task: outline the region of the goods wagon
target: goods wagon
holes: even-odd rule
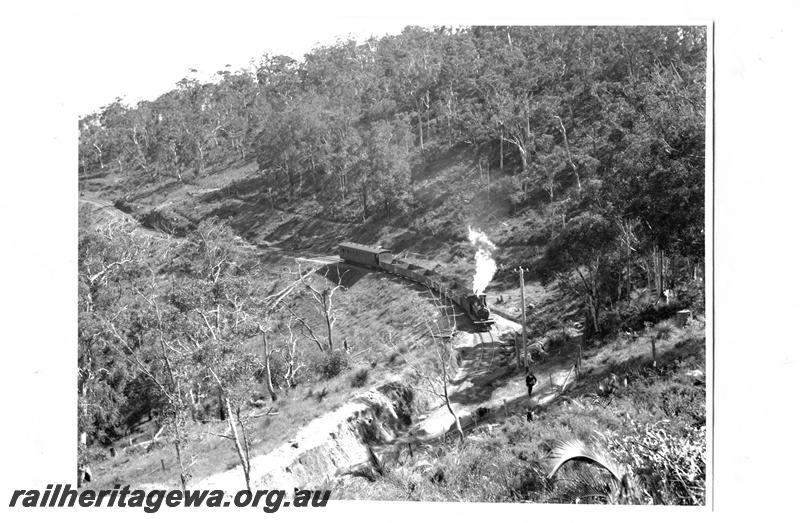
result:
[[[382,270],[428,287],[437,294],[449,300],[460,307],[480,330],[489,330],[494,323],[490,318],[490,312],[486,303],[486,295],[476,295],[462,288],[456,282],[449,282],[434,271],[427,269],[415,264],[409,260],[394,256],[389,250],[351,242],[344,242],[338,245],[338,253],[340,257],[344,261],[376,270]]]

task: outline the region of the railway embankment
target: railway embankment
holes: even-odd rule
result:
[[[392,443],[412,425],[417,416],[414,410],[421,407],[420,400],[411,387],[398,380],[388,382],[362,393],[338,408],[310,422],[286,443],[266,454],[251,459],[251,477],[254,488],[281,488],[290,493],[296,488],[312,488],[321,486],[324,482],[337,476],[355,472],[361,467],[371,467],[377,458],[372,448]],[[225,472],[212,475],[198,482],[195,488],[233,491],[242,487],[242,472],[238,466]]]
[[[454,422],[446,407],[434,398],[414,387],[408,379],[396,378],[374,387],[334,410],[313,420],[301,429],[287,442],[267,454],[255,457],[251,460],[251,476],[254,487],[282,488],[289,492],[296,488],[315,488],[336,477],[351,474],[357,475],[380,468],[383,452],[403,444],[423,444],[450,431]],[[516,370],[513,364],[513,347],[504,342],[521,328],[518,324],[500,318],[491,333],[459,332],[453,342],[453,348],[459,352],[460,365],[452,381],[457,415],[466,423],[479,419],[492,404],[502,405],[506,399],[502,392],[489,400],[476,402],[469,400],[484,394],[486,389],[504,380],[509,381]],[[212,475],[199,482],[197,488],[220,489],[228,491],[240,488],[243,474],[238,466],[225,472]],[[520,393],[512,386],[508,393],[516,396]]]

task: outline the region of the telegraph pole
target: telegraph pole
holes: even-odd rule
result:
[[[521,297],[522,325],[521,340],[522,340],[521,349],[518,347],[516,356],[517,360],[517,367],[521,368],[521,353],[524,353],[527,349],[526,322],[526,310],[524,286],[524,272],[522,267],[520,265],[519,270],[520,287]]]

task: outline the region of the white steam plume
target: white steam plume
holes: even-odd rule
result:
[[[486,288],[492,279],[497,269],[496,263],[492,257],[492,252],[496,247],[488,238],[485,233],[468,226],[469,238],[471,244],[477,248],[475,255],[476,266],[473,281],[473,293],[477,295],[483,294]]]

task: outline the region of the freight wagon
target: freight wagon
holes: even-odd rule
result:
[[[479,330],[488,331],[494,323],[490,316],[485,295],[476,295],[462,288],[456,282],[449,282],[436,272],[417,265],[410,261],[396,256],[389,250],[351,242],[343,242],[338,245],[338,253],[341,259],[346,262],[366,267],[373,270],[382,270],[420,284],[428,288],[459,306],[476,326]]]

